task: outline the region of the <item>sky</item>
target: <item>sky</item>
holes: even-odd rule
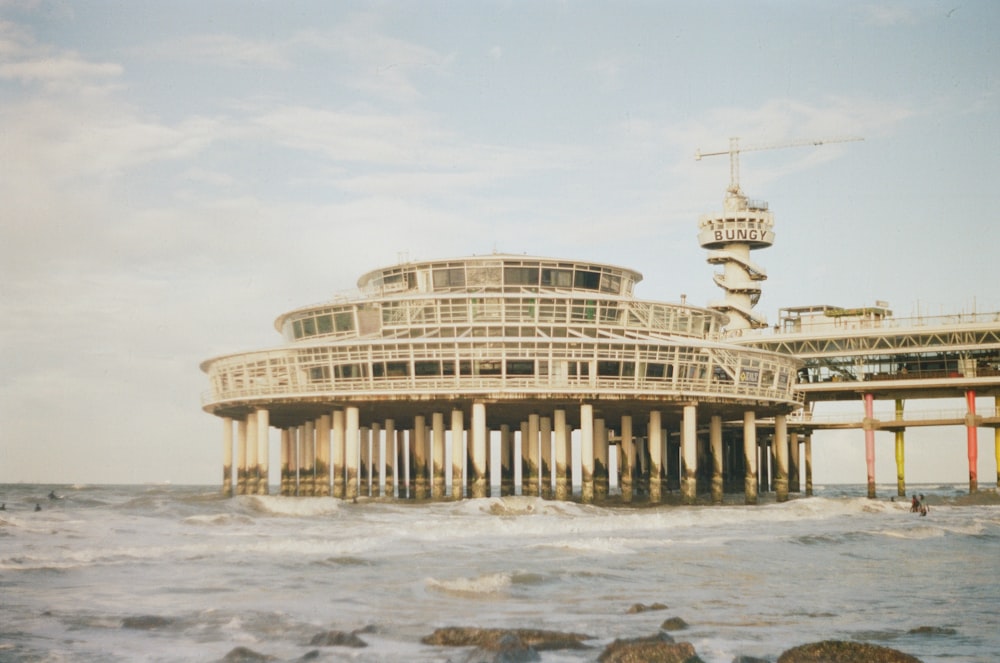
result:
[[[198,363],[219,354],[280,345],[273,321],[280,313],[352,290],[361,273],[407,260],[447,258],[498,252],[591,260],[634,268],[644,275],[636,297],[704,305],[722,298],[697,240],[698,215],[719,211],[729,178],[728,156],[694,159],[696,151],[726,151],[730,136],[762,149],[741,154],[741,186],[750,197],[768,201],[775,216],[775,245],[752,256],[769,274],[758,309],[774,322],[783,307],[813,304],[860,306],[888,300],[897,316],[999,310],[1000,104],[1000,2],[963,0],[890,2],[489,0],[402,2],[90,1],[0,0],[0,482],[220,484],[221,424],[200,407],[208,383]],[[966,481],[964,429],[907,432],[908,481]],[[865,482],[863,432],[818,434],[812,447],[816,482]],[[877,481],[895,482],[891,434],[877,434]],[[981,428],[980,477],[988,485],[996,470],[991,437]],[[865,139],[806,148],[782,145],[847,137]]]

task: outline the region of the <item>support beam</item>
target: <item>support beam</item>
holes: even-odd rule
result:
[[[605,420],[599,417],[594,419],[594,483],[595,499],[599,501],[606,500],[609,492],[609,448],[608,433]]]
[[[345,468],[346,474],[345,499],[354,500],[358,497],[358,471],[360,435],[359,410],[356,406],[348,406],[345,410]]]
[[[257,410],[258,478],[257,494],[264,495],[269,495],[269,432],[270,434],[269,412],[267,409],[261,408]]]
[[[503,424],[500,428],[500,454],[501,476],[501,496],[514,495],[514,476],[513,453],[514,448],[512,432],[509,424]]]
[[[227,497],[233,496],[232,473],[233,451],[233,419],[229,417],[222,417],[223,427],[222,443],[223,447],[223,469],[222,494]]]
[[[774,480],[774,488],[777,502],[784,502],[788,500],[789,494],[788,467],[788,436],[786,415],[776,415],[773,444],[773,450],[775,463]]]
[[[371,434],[369,426],[360,426],[359,431],[359,495],[366,497],[371,496],[371,488],[370,484],[371,474]]]
[[[432,447],[431,460],[431,498],[436,499],[443,499],[445,495],[445,479],[444,475],[445,463],[445,440],[444,436],[445,430],[443,412],[433,412],[432,417],[432,430],[431,443]]]
[[[810,433],[805,436],[804,448],[805,454],[805,471],[806,493],[807,496],[813,496],[812,465],[812,437]]]
[[[649,502],[658,503],[662,500],[662,487],[663,439],[661,411],[654,410],[649,413],[649,420],[647,432],[649,459],[650,463],[649,472]]]
[[[287,427],[281,430],[281,445],[280,458],[281,472],[280,495],[285,496],[289,496],[293,494],[293,490],[294,482],[292,478],[291,461],[293,456],[291,444],[291,432]]]
[[[697,406],[693,404],[688,404],[683,407],[683,416],[681,432],[681,496],[683,504],[694,504],[697,496]]]
[[[464,432],[463,411],[455,408],[451,413],[452,471],[451,477],[452,489],[451,495],[453,499],[460,499],[464,497],[463,482],[463,472],[465,456],[465,439]]]
[[[487,498],[488,490],[486,469],[487,461],[487,432],[485,404],[480,402],[474,402],[472,406],[472,468],[472,498]]]
[[[756,429],[756,419],[754,411],[745,411],[743,425],[745,480],[745,504],[752,505],[758,503],[757,480],[757,459],[758,455]]]
[[[621,440],[619,458],[620,484],[623,503],[630,503],[633,499],[633,485],[635,461],[635,448],[631,415],[623,415],[621,419]]]
[[[722,418],[718,415],[712,415],[710,419],[709,432],[709,440],[711,452],[712,465],[711,492],[712,502],[720,505],[723,501],[724,488],[723,469]]]
[[[580,405],[581,431],[581,500],[585,503],[591,503],[594,499],[594,429],[593,406],[585,403]]]
[[[978,422],[976,412],[976,392],[973,390],[967,390],[965,395],[966,399],[968,413],[966,417],[968,461],[969,465],[969,493],[976,493],[978,489]]]
[[[876,498],[875,479],[875,465],[874,420],[873,407],[874,395],[867,392],[864,396],[864,401],[865,415],[863,424],[865,435],[865,452],[867,475],[867,494],[869,498]]]
[[[531,413],[528,418],[528,432],[526,438],[522,438],[522,494],[528,496],[537,496],[539,492],[539,470],[538,466],[539,450],[539,414]]]
[[[382,488],[384,477],[384,464],[382,454],[382,426],[381,422],[372,422],[371,427],[370,479],[371,491],[371,495],[375,497],[382,497]]]
[[[342,500],[345,496],[345,464],[346,454],[345,450],[346,430],[346,419],[344,410],[333,410],[332,415],[332,434],[331,449],[333,478],[332,483],[332,496]]]
[[[386,497],[391,498],[396,497],[395,486],[396,432],[394,419],[386,419],[384,423],[385,436],[384,437],[384,446],[380,471],[382,475],[384,484],[384,493]]]
[[[413,480],[414,494],[415,499],[425,499],[429,498],[428,467],[427,461],[428,455],[427,432],[426,417],[418,414],[414,419],[414,425],[411,436],[410,453]]]
[[[540,494],[543,498],[551,499],[553,491],[552,482],[552,418],[548,416],[541,416],[539,422],[540,452],[540,483],[541,485]]]
[[[323,414],[317,420],[316,432],[315,491],[315,495],[325,497],[331,495],[330,484],[331,429],[332,425],[332,414]]]
[[[567,500],[571,493],[571,486],[569,482],[568,451],[568,445],[566,441],[569,437],[566,419],[566,410],[557,408],[554,413],[555,447],[555,469],[556,473],[555,484],[555,500]],[[1000,484],[1000,471],[998,471],[998,484]],[[1000,454],[1000,443],[998,443],[998,454]]]
[[[905,476],[905,429],[901,427],[895,431],[895,455],[897,479],[897,496],[906,497]],[[904,400],[900,399],[896,399],[895,404],[895,417],[896,421],[902,421],[904,412]]]
[[[251,411],[247,415],[246,446],[247,451],[246,460],[247,464],[246,477],[246,494],[251,495],[257,494],[259,469],[257,456],[258,452],[258,440],[257,427],[258,419],[255,411]]]
[[[790,493],[797,493],[801,492],[800,485],[800,435],[796,432],[788,433],[789,450],[788,459],[788,484]]]

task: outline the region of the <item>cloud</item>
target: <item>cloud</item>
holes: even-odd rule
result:
[[[263,67],[275,69],[286,69],[290,64],[289,41],[257,40],[222,33],[194,35],[158,43],[142,49],[146,54],[164,59],[198,63],[202,65],[209,65],[229,67]]]

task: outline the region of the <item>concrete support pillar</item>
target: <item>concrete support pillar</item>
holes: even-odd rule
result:
[[[514,447],[512,433],[509,425],[503,424],[500,428],[500,454],[501,476],[501,495],[514,495],[514,476],[513,453]]]
[[[334,410],[331,416],[331,432],[332,480],[332,496],[342,500],[345,496],[345,466],[346,454],[345,450],[346,434],[346,418],[344,410]]]
[[[298,496],[298,480],[299,460],[298,437],[299,427],[293,426],[287,429],[288,441],[288,462],[289,466],[288,487],[288,496]]]
[[[472,406],[472,468],[472,498],[486,498],[488,493],[487,476],[487,429],[485,403],[475,402]]]
[[[539,492],[539,469],[538,465],[539,451],[539,414],[530,414],[528,420],[528,433],[526,439],[522,439],[522,455],[523,459],[522,470],[522,494],[528,496],[537,496]]]
[[[867,493],[869,498],[876,498],[875,479],[875,453],[874,434],[875,432],[873,407],[874,395],[867,392],[864,396],[864,402],[865,414],[863,424],[865,435],[865,452],[867,475]]]
[[[370,479],[371,477],[371,439],[370,428],[367,426],[360,426],[359,431],[359,495],[367,497],[371,495]]]
[[[354,406],[348,406],[345,410],[345,470],[346,478],[344,499],[352,500],[356,499],[359,493],[358,474],[360,435],[359,412],[358,408]]]
[[[788,473],[789,485],[789,492],[793,493],[797,493],[801,492],[800,485],[800,437],[798,433],[788,433],[789,441],[789,469]]]
[[[256,415],[256,411],[249,412],[246,419],[247,423],[247,461],[246,484],[246,494],[252,495],[257,494],[258,479],[259,475],[258,456],[259,445],[257,429],[258,419]]]
[[[681,432],[681,496],[683,504],[694,504],[697,496],[697,408],[696,404],[688,404],[683,407],[683,416]]]
[[[308,496],[309,485],[306,475],[306,467],[307,459],[305,445],[305,425],[300,425],[295,428],[296,452],[296,496]]]
[[[978,489],[978,439],[977,435],[978,431],[977,427],[978,423],[976,412],[976,392],[973,390],[967,390],[965,395],[966,399],[967,407],[966,425],[967,429],[967,443],[969,470],[969,489],[970,493],[976,493]]]
[[[712,502],[720,505],[723,501],[724,488],[723,467],[722,417],[718,415],[712,415],[710,419],[709,432],[709,440],[712,463],[711,492]]]
[[[384,447],[382,457],[382,465],[380,469],[384,488],[384,495],[389,498],[395,497],[395,480],[396,434],[395,423],[394,419],[386,419],[384,423]]]
[[[269,495],[269,434],[270,430],[269,417],[269,410],[262,408],[257,410],[258,476],[257,494],[264,495]]]
[[[414,497],[418,499],[427,499],[429,495],[428,466],[428,447],[426,418],[422,415],[417,415],[414,420],[413,434],[411,436],[410,454],[412,467],[411,472],[413,477]]]
[[[305,423],[305,473],[308,484],[307,495],[312,496],[317,496],[316,459],[316,421],[310,420]]]
[[[568,448],[566,441],[569,437],[567,430],[566,413],[565,409],[556,409],[554,413],[555,449],[555,500],[567,500],[571,493],[571,487],[569,479]],[[1000,472],[998,472],[998,484],[1000,484]]]
[[[633,432],[631,415],[623,415],[621,419],[621,429],[618,462],[620,477],[619,483],[623,502],[630,503],[633,499],[633,487],[635,456]]]
[[[594,429],[593,406],[585,403],[580,405],[581,433],[581,500],[585,503],[591,503],[594,499]]]
[[[222,417],[223,429],[222,441],[223,449],[223,461],[222,494],[227,497],[233,496],[232,474],[233,452],[233,419],[229,417]]]
[[[323,414],[317,420],[316,429],[315,494],[322,497],[330,496],[331,492],[330,485],[331,430],[332,424],[332,414]]]
[[[397,490],[399,498],[406,499],[413,497],[410,464],[411,460],[408,451],[412,443],[412,433],[399,428],[397,432],[396,456]]]
[[[462,410],[454,409],[451,413],[452,470],[451,476],[452,494],[452,499],[460,499],[464,496],[463,483],[463,473],[465,454],[465,441],[463,415]]]
[[[997,471],[997,488],[1000,488],[1000,427],[994,426],[995,450],[995,456]],[[995,396],[994,412],[994,416],[1000,416],[1000,395]]]
[[[382,494],[382,488],[384,477],[384,467],[382,449],[382,426],[380,422],[373,422],[371,426],[371,448],[370,475],[371,495],[379,498]]]
[[[906,497],[905,476],[905,429],[901,427],[895,431],[895,455],[897,479],[897,496]],[[895,418],[897,422],[903,420],[904,408],[904,401],[901,399],[896,399],[895,404]]]
[[[745,504],[758,504],[757,479],[757,461],[758,455],[757,448],[756,419],[754,411],[745,411],[743,423],[745,482]]]
[[[774,490],[777,502],[784,502],[788,500],[789,494],[788,469],[788,439],[786,415],[775,415],[775,424],[773,444],[773,450],[775,463],[774,478]]]
[[[445,436],[444,415],[441,411],[432,413],[431,456],[431,498],[436,499],[443,499],[445,495],[445,479],[444,475],[445,465]]]
[[[519,431],[519,435],[521,455],[515,464],[515,494],[526,495],[526,487],[527,482],[526,477],[526,457],[528,445],[529,433],[529,422],[526,420],[520,422]]]
[[[292,463],[291,431],[286,428],[281,430],[281,448],[280,455],[281,473],[280,494],[283,496],[289,496],[293,494],[294,488],[294,484],[292,472]]]
[[[601,418],[594,418],[594,485],[595,499],[601,501],[606,500],[608,496],[610,483],[609,470],[609,438],[605,420]]]
[[[241,495],[246,494],[247,480],[247,422],[246,418],[237,419],[237,479],[236,494]]]
[[[649,457],[649,502],[659,503],[662,499],[662,480],[663,450],[664,446],[661,411],[654,410],[649,413],[649,421],[647,434]]]
[[[539,422],[540,450],[540,482],[541,486],[540,495],[546,499],[550,499],[553,493],[552,476],[552,418],[547,416],[541,416]]]
[[[812,466],[812,447],[811,445],[812,437],[810,433],[805,436],[804,448],[805,456],[805,471],[806,493],[807,496],[813,496]]]

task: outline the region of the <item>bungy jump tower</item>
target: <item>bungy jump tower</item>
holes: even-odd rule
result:
[[[700,492],[721,503],[724,492],[744,492],[746,503],[758,502],[757,419],[768,419],[776,437],[786,436],[785,417],[803,405],[794,385],[801,362],[792,355],[726,342],[721,330],[728,323],[747,328],[762,324],[751,310],[763,272],[746,258],[749,248],[769,245],[771,219],[766,210],[738,206],[702,222],[702,243],[727,270],[717,281],[727,290],[726,304],[711,308],[637,299],[632,293],[642,274],[630,269],[586,261],[499,254],[398,264],[362,275],[355,295],[283,313],[275,323],[285,342],[278,347],[214,357],[201,364],[210,381],[203,408],[222,419],[223,489],[227,494],[261,494],[269,492],[271,428],[279,430],[282,495],[332,495],[339,498],[457,499],[499,492],[601,502],[616,485],[614,500],[659,502],[675,488],[685,504],[695,502]],[[609,447],[616,446],[615,477],[609,477]]]

